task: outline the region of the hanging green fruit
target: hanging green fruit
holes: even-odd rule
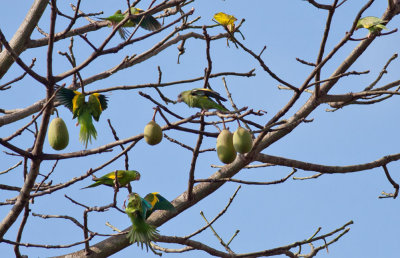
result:
[[[161,142],[163,136],[161,127],[153,120],[152,120],[145,126],[144,131],[144,138],[146,142],[150,145],[155,145]]]
[[[251,135],[249,131],[244,128],[240,126],[239,126],[237,130],[234,132],[233,137],[233,145],[236,151],[242,154],[250,152],[250,151],[252,148],[252,143],[253,143]]]
[[[57,117],[57,118],[53,119],[50,124],[48,128],[48,140],[51,147],[56,150],[62,150],[66,148],[69,142],[69,134],[65,123],[62,119]]]
[[[233,143],[233,136],[232,134],[229,130],[225,129],[220,132],[220,133],[217,138],[216,150],[217,150],[218,157],[223,163],[227,164],[232,163],[235,159],[237,154],[234,148]]]

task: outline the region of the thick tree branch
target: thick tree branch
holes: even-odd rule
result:
[[[9,42],[11,47],[16,54],[19,55],[23,52],[30,37],[34,29],[42,15],[48,3],[48,0],[35,0],[28,12],[24,20],[15,34],[13,38]],[[13,64],[14,60],[10,53],[7,51],[2,51],[0,54],[0,78],[2,78],[11,66]]]
[[[329,166],[311,163],[275,156],[259,153],[255,158],[256,161],[264,162],[282,166],[291,167],[303,170],[317,172],[325,174],[350,173],[363,171],[383,166],[391,162],[395,161],[400,160],[400,153],[392,155],[385,156],[377,160],[367,163],[355,165],[343,166]]]

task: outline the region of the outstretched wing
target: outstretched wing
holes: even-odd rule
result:
[[[88,102],[91,109],[93,118],[97,121],[98,121],[101,114],[103,110],[104,110],[108,107],[107,102],[107,98],[103,95],[98,93],[94,93],[90,95],[89,98]]]
[[[85,97],[82,93],[68,89],[64,88],[61,88],[57,93],[56,98],[59,102],[70,110],[73,114],[73,118],[77,118],[79,111],[82,107],[83,106],[85,101]]]
[[[62,88],[57,92],[56,99],[56,100],[69,109],[70,109],[71,113],[73,110],[73,101],[72,101],[76,94],[73,90],[68,89],[64,88]],[[57,90],[59,87],[54,88]],[[76,93],[80,94],[79,92]]]
[[[159,23],[157,19],[150,15],[145,15],[140,25],[140,27],[150,31],[154,31],[159,29],[161,28],[161,24]],[[144,12],[144,11],[138,8],[132,7],[131,10],[131,14],[138,15],[139,15]],[[131,21],[136,24],[137,24],[140,22],[141,18],[142,17],[137,17],[139,18],[131,19]]]

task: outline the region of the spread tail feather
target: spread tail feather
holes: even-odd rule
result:
[[[85,113],[78,117],[78,121],[81,127],[80,128],[80,132],[79,139],[85,146],[86,149],[87,147],[88,142],[92,143],[92,136],[95,140],[97,137],[97,132],[92,122],[92,117],[89,112],[85,112]]]
[[[143,250],[143,244],[144,246],[145,244],[147,252],[151,241],[153,241],[158,234],[158,230],[153,226],[148,224],[144,221],[139,222],[135,221],[132,226],[127,236],[127,239],[128,237],[130,243],[134,243],[136,242],[138,246],[140,245]]]

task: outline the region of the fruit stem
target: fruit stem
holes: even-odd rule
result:
[[[242,127],[241,126],[239,119],[236,120],[238,124],[238,127]]]
[[[152,118],[152,121],[155,121],[155,117],[158,111],[159,111],[159,107],[158,106],[153,108],[155,110]]]

